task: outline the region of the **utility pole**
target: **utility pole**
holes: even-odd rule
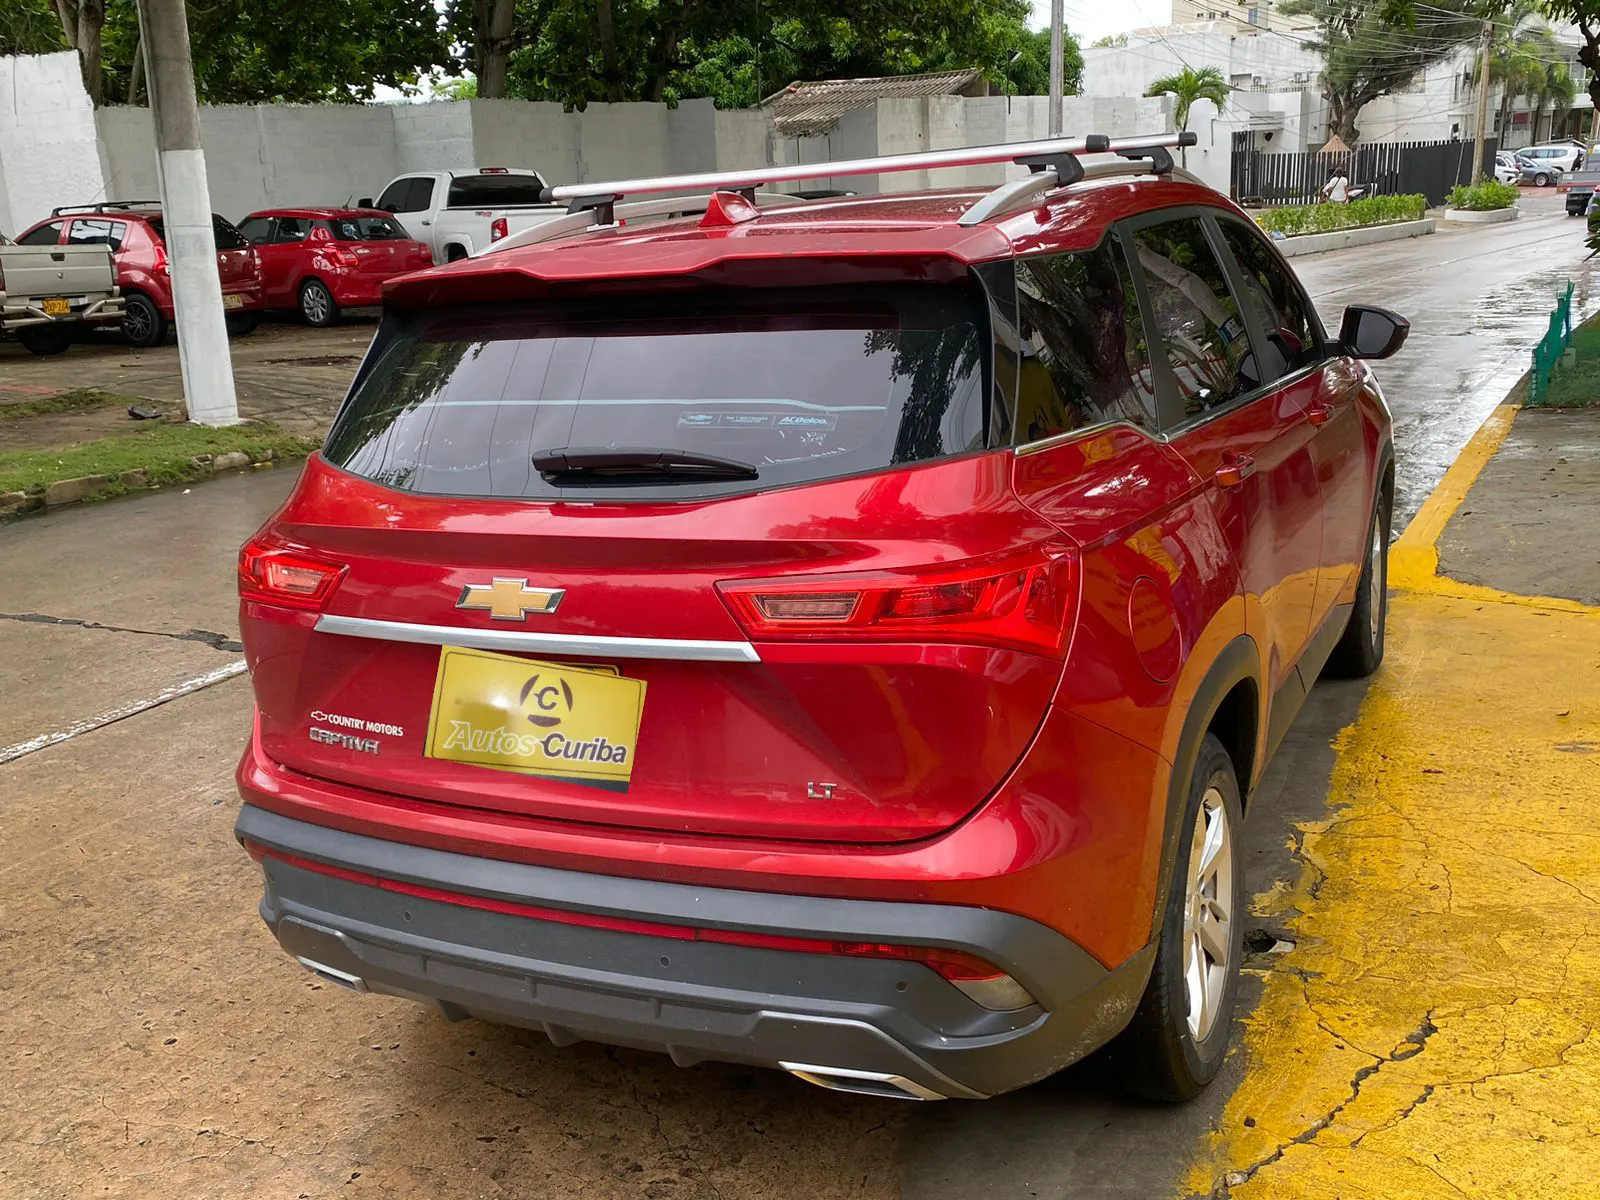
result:
[[[1474,182],[1488,173],[1486,165],[1486,142],[1488,130],[1488,105],[1489,101],[1491,53],[1493,33],[1492,19],[1485,18],[1482,24],[1477,101],[1477,128],[1474,153],[1477,160],[1472,176]]]
[[[205,161],[203,153],[184,0],[137,0],[141,41],[146,59],[147,87],[155,132],[162,206],[185,398],[191,422],[208,425],[231,425],[239,422],[218,267]]]
[[[1052,0],[1050,48],[1048,114],[1048,135],[1053,138],[1062,136],[1064,77],[1064,0]]]

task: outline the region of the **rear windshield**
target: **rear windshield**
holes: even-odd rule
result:
[[[479,175],[457,176],[448,186],[447,207],[491,208],[541,203],[540,192],[544,184],[537,175]]]
[[[678,294],[641,303],[482,310],[389,317],[331,431],[323,454],[333,464],[396,489],[429,494],[515,498],[687,498],[760,490],[848,475],[980,449],[986,445],[987,320],[980,296],[957,286],[926,285],[691,297]],[[757,478],[713,482],[650,473],[636,480],[543,477],[531,460],[547,450],[649,448],[731,460],[756,468]]]
[[[213,215],[213,230],[216,249],[220,251],[244,248],[250,244],[237,228],[220,216]],[[149,216],[148,224],[158,239],[165,243],[163,216]]]
[[[391,217],[363,216],[359,217],[330,218],[327,224],[334,238],[341,241],[374,241],[407,239],[408,235],[399,222]]]

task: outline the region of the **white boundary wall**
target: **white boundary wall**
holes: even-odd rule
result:
[[[709,99],[686,100],[675,109],[648,103],[598,104],[570,114],[554,103],[484,100],[406,105],[292,105],[208,106],[201,109],[202,138],[214,209],[233,220],[270,206],[340,204],[378,194],[391,177],[410,171],[497,165],[535,168],[556,184],[645,175],[749,168],[1045,138],[1047,126],[1044,97],[931,97],[882,101],[846,116],[830,134],[797,139],[776,137],[768,114],[758,110],[718,111]],[[13,234],[47,215],[52,206],[157,197],[156,154],[149,110],[116,106],[94,111],[83,89],[73,52],[0,60],[0,230]],[[1147,134],[1171,130],[1171,99],[1068,97],[1064,125],[1070,133]],[[803,187],[837,186],[864,193],[936,187],[993,186],[1023,169],[995,166],[830,181],[824,173]]]

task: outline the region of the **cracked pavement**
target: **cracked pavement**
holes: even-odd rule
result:
[[[1565,555],[1552,559],[1548,530],[1531,540],[1519,532],[1533,497],[1568,525],[1586,523],[1600,494],[1600,411],[1579,414],[1522,413],[1501,453],[1505,462],[1541,461],[1551,445],[1580,465],[1562,485],[1490,463],[1444,529],[1458,561],[1549,585],[1550,599],[1492,589],[1452,575],[1412,574],[1413,547],[1399,543],[1387,656],[1353,724],[1339,736],[1326,819],[1305,823],[1296,835],[1304,868],[1298,885],[1257,897],[1256,917],[1286,929],[1296,948],[1273,962],[1240,1050],[1244,1075],[1187,1183],[1190,1195],[1232,1199],[1431,1200],[1436,1197],[1592,1198],[1600,1168],[1600,1038],[1600,837],[1593,822],[1600,781],[1600,610],[1571,600],[1600,592],[1600,561],[1571,551],[1593,532],[1577,529]]]

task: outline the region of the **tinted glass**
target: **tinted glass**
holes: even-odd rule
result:
[[[1264,379],[1270,381],[1321,360],[1320,336],[1311,316],[1311,307],[1293,276],[1261,236],[1237,221],[1225,220],[1219,224],[1243,276],[1246,295],[1265,334],[1267,343],[1260,354]]]
[[[52,245],[58,243],[63,225],[62,221],[53,221],[28,232],[18,239],[18,244],[25,245]]]
[[[393,488],[434,494],[550,498],[566,495],[682,498],[754,490],[837,477],[985,447],[987,326],[980,300],[961,288],[823,289],[584,305],[459,310],[389,318],[327,440],[327,460]],[[713,455],[757,466],[758,480],[711,483],[649,476],[636,485],[586,486],[570,477],[552,485],[531,466],[535,453],[570,447],[640,447]]]
[[[313,223],[310,219],[285,217],[279,219],[274,241],[280,244],[298,243],[304,241],[309,233]]]
[[[447,203],[449,207],[487,208],[539,204],[543,181],[535,175],[509,175],[471,175],[455,178],[450,183]]]
[[[73,222],[68,229],[68,244],[82,245],[86,244],[107,245],[114,251],[120,250],[126,234],[127,227],[126,223],[99,219],[91,220],[80,219]]]
[[[253,217],[241,223],[238,228],[242,236],[253,244],[265,244],[270,240],[273,222],[271,218]]]
[[[416,177],[411,180],[406,192],[405,205],[401,211],[416,212],[426,212],[432,207],[435,182],[432,178]]]
[[[216,249],[221,251],[245,248],[250,245],[237,228],[220,216],[213,215],[213,230]],[[158,215],[147,218],[148,224],[156,237],[164,243],[164,218]]]
[[[403,240],[408,236],[402,226],[391,217],[360,216],[329,219],[326,224],[335,239],[342,241],[368,241]]]
[[[1147,345],[1137,303],[1120,250],[1111,239],[1092,251],[1034,258],[1017,263],[1017,291],[1022,347],[1016,440],[1026,443],[1107,421],[1125,420],[1144,426],[1153,425],[1155,408]]]
[[[402,178],[394,181],[387,187],[377,200],[375,207],[389,212],[400,211],[405,207],[412,180],[408,178]]]
[[[1239,307],[1228,286],[1224,272],[1205,235],[1203,224],[1194,217],[1139,230],[1130,241],[1144,274],[1151,303],[1154,334],[1163,342],[1188,417],[1214,410],[1259,385]]]

